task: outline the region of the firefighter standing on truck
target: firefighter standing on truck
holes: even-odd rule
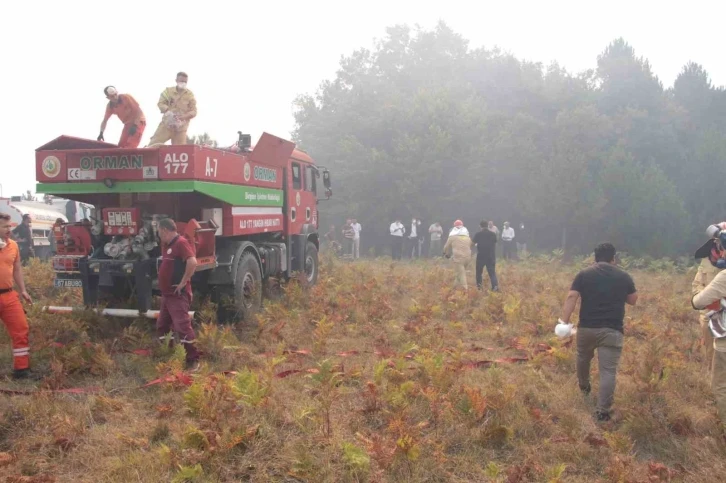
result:
[[[119,94],[117,90],[114,86],[108,86],[104,89],[104,93],[109,101],[107,105],[105,114],[100,129],[100,133],[97,139],[99,141],[104,141],[104,133],[108,121],[112,115],[116,114],[124,125],[118,145],[121,148],[135,148],[139,146],[146,124],[145,117],[137,101],[130,94]]]
[[[187,144],[187,132],[190,120],[197,116],[196,100],[193,93],[187,87],[188,75],[183,72],[178,72],[176,79],[176,86],[167,88],[162,92],[158,104],[159,110],[164,116],[148,145],[163,144],[170,139],[173,146]]]
[[[32,303],[32,299],[25,289],[18,244],[10,238],[10,216],[0,212],[0,318],[6,327],[12,341],[13,361],[12,379],[22,379],[35,378],[29,368],[29,327],[23,306],[20,297],[28,303]],[[16,284],[20,294],[12,288]]]
[[[159,221],[159,235],[163,248],[161,264],[158,271],[158,281],[162,296],[159,316],[157,320],[157,335],[161,341],[165,340],[168,333],[172,330],[179,335],[186,352],[186,365],[188,369],[197,370],[198,366],[199,353],[194,345],[195,335],[189,314],[192,297],[191,279],[196,270],[197,262],[192,246],[186,239],[178,234],[175,222],[168,217]]]

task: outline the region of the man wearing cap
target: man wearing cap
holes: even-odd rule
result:
[[[14,240],[10,239],[10,216],[4,213],[0,213],[0,318],[3,322],[11,338],[13,357],[13,379],[20,379],[37,378],[30,372],[29,347],[29,327],[21,299],[28,303],[33,302],[25,287],[18,245]],[[19,289],[19,294],[13,289],[14,285]]]
[[[638,295],[633,280],[629,274],[615,266],[615,247],[609,243],[601,243],[594,250],[595,264],[579,272],[575,278],[565,300],[559,325],[568,325],[578,300],[581,300],[577,336],[577,375],[580,389],[586,396],[591,392],[590,377],[590,366],[596,349],[598,354],[599,376],[599,392],[595,416],[598,421],[602,422],[611,420],[610,410],[613,402],[616,383],[616,375],[623,347],[625,304],[636,305]]]
[[[471,259],[471,253],[472,241],[468,231],[461,220],[456,220],[443,250],[443,255],[447,258],[452,258],[456,279],[456,285],[461,286],[468,291],[467,276],[467,269]]]
[[[693,295],[692,300],[692,305],[695,310],[707,311],[709,322],[709,327],[713,340],[713,347],[711,367],[711,389],[714,396],[722,428],[726,433],[726,319],[723,308],[726,295],[726,271],[722,270],[726,265],[726,251],[723,244],[726,239],[726,221],[718,225],[711,225],[706,232],[710,240],[696,252],[696,258],[703,258],[715,267],[720,270],[706,287]]]
[[[182,145],[187,143],[187,132],[190,120],[197,116],[197,110],[195,96],[187,87],[188,75],[184,72],[178,72],[176,79],[176,85],[165,89],[162,93],[157,105],[160,111],[164,116],[148,145],[162,144],[171,139],[172,145]]]
[[[118,145],[121,148],[135,148],[139,146],[146,124],[146,119],[137,101],[130,94],[119,94],[117,90],[114,86],[107,86],[104,90],[105,97],[109,100],[97,140],[104,141],[104,133],[107,123],[111,116],[115,114],[121,121],[124,125]]]

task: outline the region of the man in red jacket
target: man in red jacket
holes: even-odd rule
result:
[[[159,234],[162,244],[162,262],[159,268],[158,275],[159,287],[162,293],[162,297],[159,317],[157,321],[157,334],[160,340],[164,340],[171,329],[179,335],[186,352],[186,368],[195,371],[199,368],[199,353],[194,344],[195,340],[195,334],[191,324],[189,313],[192,297],[191,279],[195,272],[197,264],[194,251],[190,244],[183,236],[179,235],[175,222],[168,217],[159,221]]]

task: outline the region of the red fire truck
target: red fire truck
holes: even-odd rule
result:
[[[62,136],[36,149],[37,192],[58,196],[95,206],[89,217],[79,222],[54,226],[58,253],[53,259],[56,286],[82,288],[85,307],[106,305],[114,315],[156,316],[151,309],[161,251],[157,228],[157,221],[168,216],[176,221],[180,233],[193,244],[199,265],[192,281],[194,289],[212,296],[217,303],[231,299],[232,312],[225,310],[225,318],[247,318],[261,307],[264,282],[271,279],[284,280],[298,273],[307,284],[315,284],[318,274],[318,180],[322,179],[326,200],[332,195],[329,170],[319,166],[292,142],[264,133],[252,149],[249,135],[240,134],[240,141],[229,149],[219,149],[195,145],[166,146],[124,150],[112,144],[66,136]],[[114,305],[127,307],[113,313]],[[133,309],[127,308],[130,301],[136,303]]]

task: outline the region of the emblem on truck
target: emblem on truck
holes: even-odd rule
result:
[[[54,178],[58,176],[61,170],[61,163],[59,159],[55,156],[50,155],[46,157],[43,161],[42,166],[42,171],[45,176],[49,178]]]
[[[245,182],[248,182],[250,179],[251,175],[251,171],[250,164],[247,162],[245,162],[244,166],[244,170],[243,175],[244,173],[244,178]]]

